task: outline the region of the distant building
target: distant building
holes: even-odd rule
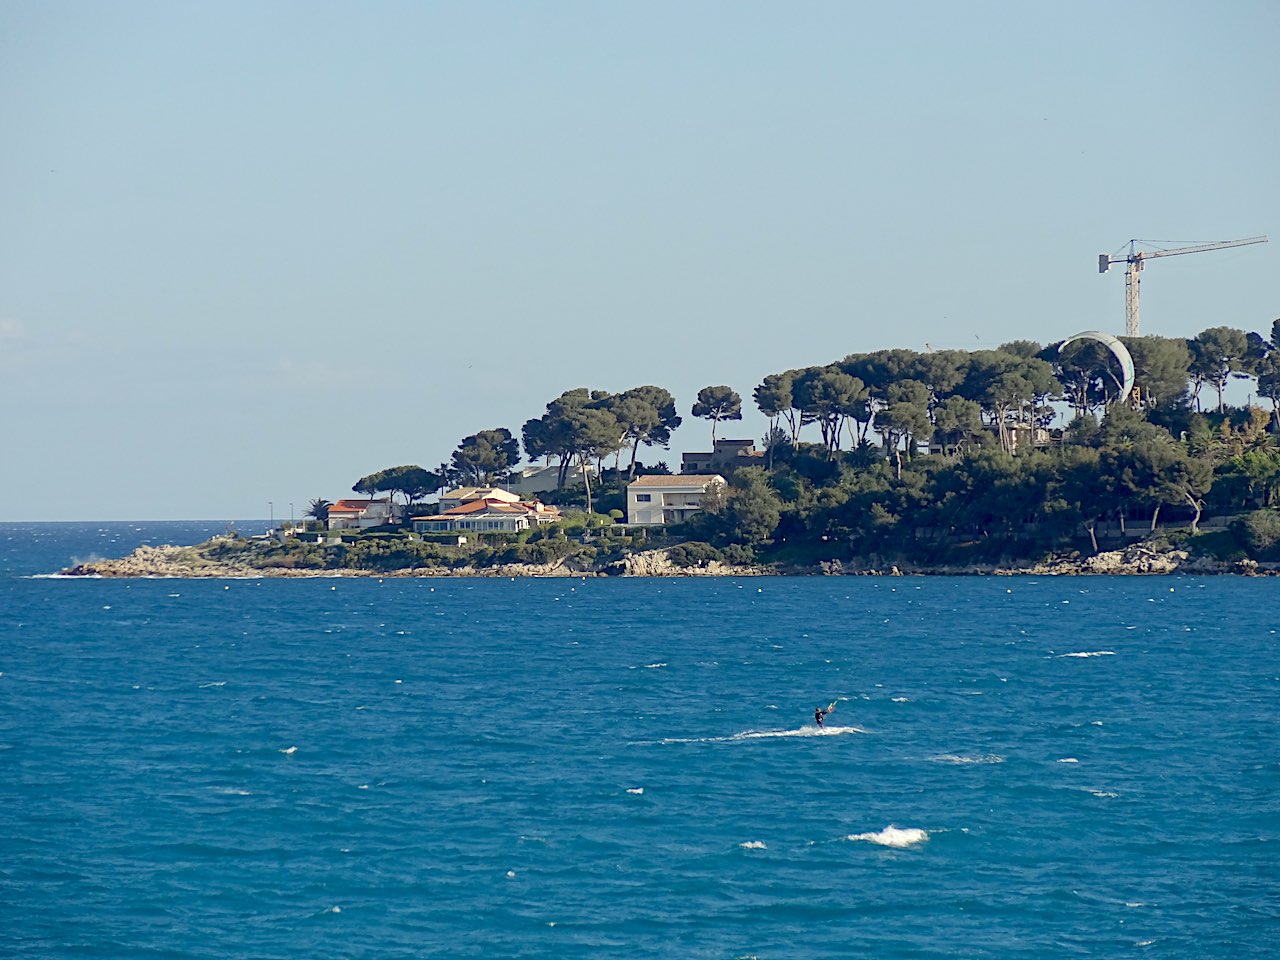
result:
[[[453,533],[463,531],[481,533],[515,533],[535,525],[549,524],[561,518],[558,508],[544,505],[536,501],[509,500],[497,497],[473,497],[461,502],[457,502],[433,515],[412,517],[412,530],[419,533]],[[497,491],[503,495],[507,491]]]
[[[753,441],[745,440],[719,439],[715,441],[712,452],[690,452],[682,454],[681,473],[689,474],[730,473],[744,466],[765,466],[765,452],[755,449]]]
[[[533,465],[512,473],[506,489],[522,495],[542,493],[558,489],[559,466],[541,466]],[[579,465],[573,465],[567,473],[566,486],[571,487],[583,483],[583,468]],[[595,469],[588,467],[593,474]]]
[[[515,503],[520,501],[519,495],[498,487],[459,487],[447,491],[441,495],[437,504],[438,511],[442,513],[466,503],[474,501],[487,499],[500,502]]]
[[[365,529],[399,521],[403,516],[403,507],[392,502],[390,498],[380,499],[340,499],[329,507],[327,526],[328,530]]]
[[[1005,430],[1009,438],[1010,452],[1015,453],[1020,449],[1046,447],[1060,440],[1060,432],[1051,431],[1044,427],[1027,424],[1006,424]],[[928,454],[954,456],[963,445],[955,443],[944,443],[935,437],[928,442]],[[984,429],[999,447],[999,428],[995,425],[984,425]],[[991,442],[984,440],[984,444]]]
[[[676,476],[649,475],[638,478],[627,486],[627,515],[629,524],[642,525],[658,525],[681,522],[700,510],[703,498],[713,485],[725,485],[725,478],[719,475],[686,475]]]

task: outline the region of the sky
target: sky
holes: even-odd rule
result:
[[[1153,261],[1142,274],[1143,333],[1188,337],[1217,324],[1268,333],[1280,310],[1280,57],[1280,5],[1273,0],[1144,4],[985,2],[369,2],[0,2],[0,418],[0,521],[287,518],[314,498],[339,499],[362,476],[393,464],[439,465],[465,436],[492,427],[519,429],[565,389],[666,386],[686,418],[669,449],[641,452],[648,462],[710,447],[710,423],[688,415],[700,387],[726,383],[743,395],[745,419],[718,435],[761,438],[766,427],[750,396],[765,375],[886,347],[984,349],[1018,338],[1050,342],[1088,328],[1124,332],[1124,269],[1099,276],[1096,259],[1138,238],[1174,245],[1273,234],[1272,243]]]

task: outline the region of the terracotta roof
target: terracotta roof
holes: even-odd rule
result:
[[[329,507],[329,514],[338,513],[358,513],[363,512],[371,505],[375,503],[381,504],[385,504],[387,500],[381,499],[376,500],[372,499],[341,499]]]
[[[442,500],[468,500],[486,498],[504,499],[509,498],[519,499],[517,495],[498,487],[461,487],[447,491],[440,496]]]
[[[628,486],[654,487],[659,486],[684,486],[705,485],[715,480],[723,482],[723,477],[717,474],[707,475],[687,474],[679,475],[649,475],[636,478]]]
[[[483,512],[523,514],[529,512],[523,504],[510,503],[500,500],[478,499],[468,501],[443,511],[441,515],[448,516],[457,516]]]

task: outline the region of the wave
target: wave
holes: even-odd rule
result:
[[[1006,762],[1004,756],[992,754],[984,755],[966,755],[944,754],[929,757],[929,761],[957,764],[997,764]]]
[[[1112,656],[1116,655],[1114,651],[1105,650],[1101,651],[1079,652],[1066,653],[1059,655],[1059,658],[1086,658],[1106,656]]]
[[[919,828],[900,828],[890,825],[880,831],[848,835],[845,839],[849,841],[861,841],[894,848],[906,848],[926,841],[930,838],[928,832]]]
[[[644,787],[631,787],[626,789],[626,793],[634,795],[644,795]]]
[[[767,849],[766,844],[762,841],[747,841],[737,844],[741,849],[748,850],[762,850]]]
[[[867,733],[866,729],[855,726],[821,726],[811,725],[792,729],[769,731],[746,731],[727,736],[695,738],[665,738],[659,742],[664,744],[687,743],[706,743],[733,742],[762,739],[825,737]]]

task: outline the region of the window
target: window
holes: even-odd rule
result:
[[[646,493],[640,493],[636,494],[636,498],[637,502],[651,502],[651,495]]]

